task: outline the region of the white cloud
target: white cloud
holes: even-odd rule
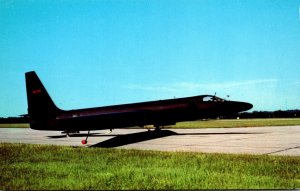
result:
[[[129,89],[136,90],[153,91],[172,92],[176,92],[180,91],[181,92],[185,91],[194,92],[198,92],[202,90],[215,89],[213,90],[222,89],[229,89],[243,87],[261,85],[266,85],[275,84],[279,81],[276,79],[259,79],[257,80],[253,80],[238,82],[231,82],[211,83],[200,83],[186,82],[182,82],[166,85],[146,86],[148,85],[133,84],[125,86],[124,88]]]
[[[176,89],[171,86],[170,87],[166,86],[145,86],[137,84],[130,84],[132,85],[127,85],[123,88],[135,90],[154,91],[160,91],[169,92],[176,91]]]

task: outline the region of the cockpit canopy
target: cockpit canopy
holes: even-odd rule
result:
[[[224,102],[225,100],[216,96],[206,95],[208,96],[203,96],[202,100],[203,98],[203,102]]]

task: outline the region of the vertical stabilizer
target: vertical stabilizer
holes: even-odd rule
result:
[[[28,104],[28,113],[30,118],[30,122],[31,128],[36,129],[41,129],[46,128],[47,125],[50,120],[55,118],[59,110],[54,103],[45,88],[35,72],[33,71],[25,73],[26,83],[27,96]]]

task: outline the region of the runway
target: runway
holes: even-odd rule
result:
[[[163,129],[159,132],[153,131],[148,132],[147,129],[115,129],[112,133],[107,134],[108,130],[93,131],[91,136],[88,139],[88,144],[85,146],[94,147],[115,148],[136,149],[147,150],[170,151],[202,152],[207,153],[259,154],[300,156],[300,126],[277,126],[275,127],[225,128],[188,129]],[[85,138],[87,132],[80,132],[84,134],[67,137],[60,134],[60,132],[46,131],[38,131],[27,128],[0,128],[0,142],[15,143],[46,144],[58,145],[81,146],[81,140]]]

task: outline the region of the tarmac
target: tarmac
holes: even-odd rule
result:
[[[111,133],[107,130],[92,131],[88,139],[88,144],[82,146],[81,140],[86,138],[87,132],[83,131],[79,134],[68,137],[59,132],[51,131],[39,131],[28,128],[0,128],[0,142],[11,143],[45,144],[56,145],[64,145],[77,147],[81,146],[86,147],[120,148],[127,149],[153,150],[162,151],[177,151],[192,152],[215,153],[248,154],[283,155],[296,156],[300,156],[300,126],[277,126],[275,127],[259,127],[237,128],[216,128],[194,129],[164,129],[157,131],[138,128],[120,129],[114,129]]]

